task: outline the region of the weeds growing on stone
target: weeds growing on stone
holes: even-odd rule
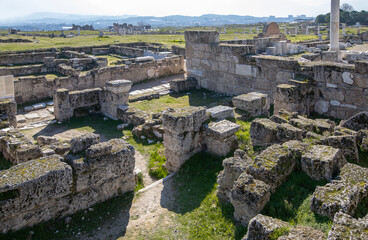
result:
[[[12,163],[4,158],[3,154],[0,151],[0,171],[2,170],[9,169],[12,165]]]
[[[141,172],[139,173],[138,173],[136,177],[137,181],[136,182],[136,186],[134,191],[136,192],[145,187],[144,185],[143,178],[144,177],[142,172]]]

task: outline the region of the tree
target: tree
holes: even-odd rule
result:
[[[343,3],[341,6],[341,9],[345,12],[350,12],[354,11],[354,10],[353,6],[347,3]]]

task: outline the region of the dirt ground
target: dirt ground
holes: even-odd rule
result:
[[[360,51],[368,51],[368,44],[364,44],[360,45],[356,45],[351,48],[349,48],[349,50]]]

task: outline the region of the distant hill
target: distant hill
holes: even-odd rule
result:
[[[208,14],[200,16],[189,16],[175,15],[162,17],[144,16],[125,15],[119,16],[107,16],[85,15],[54,13],[42,12],[41,13],[37,13],[21,18],[4,20],[0,21],[0,28],[7,28],[12,27],[17,29],[26,31],[37,30],[60,30],[66,26],[71,26],[72,24],[83,25],[92,25],[96,29],[104,29],[114,24],[112,23],[120,23],[152,25],[152,27],[161,27],[170,26],[174,27],[191,26],[213,26],[233,24],[248,24],[273,21],[278,22],[291,22],[295,20],[293,17],[286,18],[264,17],[245,16],[233,15],[224,15]]]

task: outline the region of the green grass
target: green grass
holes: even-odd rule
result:
[[[163,96],[158,99],[139,101],[131,103],[129,105],[147,112],[158,113],[169,108],[182,108],[190,106],[204,106],[211,107],[216,106],[222,104],[227,104],[231,98],[205,90],[194,90],[187,93],[176,93],[168,95]]]
[[[240,239],[246,234],[246,228],[235,222],[233,218],[234,209],[231,204],[224,205],[219,202],[216,193],[216,182],[218,173],[222,170],[222,159],[205,153],[199,153],[188,160],[182,167],[174,178],[174,186],[177,191],[175,195],[175,206],[168,206],[169,210],[175,212],[173,219],[174,224],[169,226],[165,225],[155,229],[155,232],[145,233],[141,233],[140,239]]]
[[[10,232],[6,234],[0,234],[0,240],[17,240],[30,239],[34,240],[55,239],[78,239],[78,233],[87,235],[90,237],[94,237],[91,233],[107,222],[111,221],[117,216],[130,209],[134,195],[130,193],[125,194],[125,195],[111,199],[105,202],[97,204],[92,207],[94,211],[81,211],[70,216],[72,220],[69,224],[65,223],[65,218],[61,219],[51,220],[50,221],[41,223],[33,227],[29,227],[16,232]],[[123,228],[121,234],[124,234],[125,229]],[[106,240],[112,237],[106,236]],[[29,233],[31,232],[35,233],[32,235]]]
[[[262,214],[283,220],[290,223],[292,225],[299,225],[308,226],[322,231],[327,234],[332,225],[332,221],[328,217],[323,217],[312,212],[309,207],[311,202],[311,198],[316,186],[326,185],[327,181],[317,181],[313,180],[303,172],[295,171],[284,184],[279,187],[273,195],[272,193],[270,200],[263,210]]]
[[[113,66],[117,65],[117,62],[123,60],[120,58],[116,57],[112,55],[98,55],[98,57],[107,58],[108,62],[108,66]]]
[[[157,179],[161,179],[169,175],[167,171],[163,166],[165,164],[166,160],[164,153],[164,149],[162,144],[158,144],[156,149],[151,153],[148,165],[149,170],[149,174],[153,177]]]
[[[3,170],[9,169],[13,164],[9,161],[5,159],[2,152],[0,152],[0,171]]]
[[[145,187],[144,185],[144,181],[143,180],[144,176],[142,172],[140,172],[139,174],[138,172],[136,179],[137,177],[137,181],[136,186],[134,191],[136,192]]]

